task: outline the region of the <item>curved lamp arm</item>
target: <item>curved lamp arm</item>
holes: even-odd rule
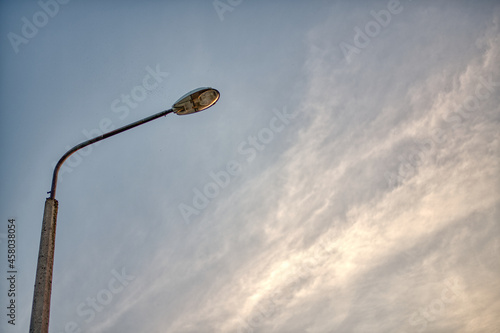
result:
[[[174,109],[169,109],[150,116],[143,119],[122,127],[101,135],[94,138],[81,143],[75,146],[65,153],[60,159],[57,163],[54,169],[51,188],[50,195],[50,199],[55,199],[56,189],[59,169],[67,158],[74,153],[80,149],[92,144],[110,137],[145,123],[156,119],[160,117],[165,116],[170,113],[174,112]]]

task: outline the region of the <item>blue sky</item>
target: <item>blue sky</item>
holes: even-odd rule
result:
[[[16,218],[17,230],[16,326],[9,325],[2,312],[1,332],[24,332],[28,330],[43,209],[55,163],[69,148],[105,130],[122,126],[170,107],[183,94],[198,87],[211,86],[221,91],[221,99],[209,110],[190,116],[169,115],[83,150],[65,162],[58,185],[59,206],[50,326],[50,332],[278,332],[282,333],[363,332],[492,332],[500,330],[500,224],[500,6],[494,1],[215,1],[39,1],[1,1],[0,166],[2,174],[0,247],[2,274],[7,274],[7,219]],[[6,304],[7,281],[0,280],[1,301]]]

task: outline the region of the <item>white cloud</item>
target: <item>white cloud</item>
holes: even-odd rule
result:
[[[466,57],[452,52],[458,35],[427,40],[418,50],[419,55],[433,55],[433,59],[422,59],[421,63],[394,60],[402,51],[384,59],[377,58],[377,43],[401,50],[414,46],[409,37],[440,29],[436,11],[435,16],[419,22],[421,16],[408,14],[411,24],[398,26],[407,41],[397,46],[397,38],[380,36],[358,66],[345,68],[321,57],[308,60],[309,90],[301,107],[305,125],[296,135],[296,142],[263,171],[217,202],[217,207],[204,216],[199,232],[208,235],[209,248],[219,242],[224,244],[213,264],[224,268],[213,281],[188,314],[178,318],[170,331],[187,332],[210,330],[230,332],[242,327],[254,332],[399,331],[474,331],[481,327],[498,327],[496,316],[499,304],[492,295],[500,293],[499,284],[492,279],[500,273],[498,266],[483,266],[481,262],[491,263],[492,253],[480,249],[484,246],[498,252],[498,211],[500,196],[498,190],[498,115],[498,86],[458,128],[452,128],[443,120],[473,96],[483,77],[499,81],[495,65],[499,60],[497,14],[486,31],[475,31],[480,35]],[[385,172],[397,173],[409,163],[398,184],[388,184]],[[486,282],[483,286],[475,284],[478,278]],[[386,66],[392,66],[389,72],[379,71]],[[444,136],[434,137],[438,128]],[[327,35],[329,30],[325,28],[318,33]],[[464,22],[470,28],[474,21]],[[487,229],[479,232],[474,226]]]

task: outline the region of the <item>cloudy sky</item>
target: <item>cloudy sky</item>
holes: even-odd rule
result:
[[[169,108],[181,95],[198,87],[215,87],[222,93],[219,102],[206,112],[185,116],[169,115],[74,154],[61,168],[57,196],[59,207],[50,325],[50,332],[266,333],[395,332],[499,332],[500,326],[500,66],[500,5],[495,1],[261,1],[239,0],[201,1],[1,1],[0,5],[1,57],[0,105],[1,193],[0,267],[7,276],[7,219],[17,220],[16,326],[7,323],[7,279],[1,278],[1,332],[28,332],[43,210],[55,163],[70,147],[99,134]]]

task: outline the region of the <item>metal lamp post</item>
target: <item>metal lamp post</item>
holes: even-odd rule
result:
[[[66,152],[60,159],[54,169],[50,197],[46,199],[43,218],[39,252],[35,282],[30,327],[30,333],[48,333],[50,310],[50,306],[55,240],[56,226],[58,206],[58,202],[55,198],[58,174],[60,168],[66,159],[72,154],[82,148],[120,133],[166,115],[173,112],[179,115],[184,115],[198,112],[206,109],[213,105],[218,101],[220,94],[216,89],[210,88],[198,88],[186,94],[177,100],[171,108],[99,136],[81,143]]]

